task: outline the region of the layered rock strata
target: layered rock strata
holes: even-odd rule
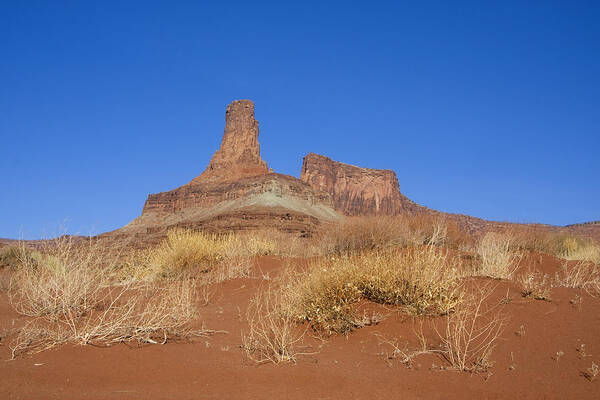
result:
[[[258,139],[259,125],[254,116],[254,104],[249,100],[237,100],[227,106],[224,134],[221,145],[204,172],[187,184],[170,191],[149,195],[143,208],[142,215],[112,235],[150,235],[164,234],[168,228],[179,226],[216,231],[252,229],[260,227],[271,227],[290,232],[311,233],[322,220],[337,220],[341,216],[334,210],[331,196],[326,192],[318,190],[294,177],[270,172],[266,163],[261,157]]]
[[[324,156],[311,153],[304,157],[300,180],[310,185],[313,189],[329,193],[332,197],[335,209],[348,216],[367,215],[396,215],[403,212],[414,212],[424,209],[401,194],[396,174],[390,170],[371,169],[359,167],[334,161]]]

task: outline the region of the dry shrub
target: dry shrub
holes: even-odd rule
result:
[[[11,346],[14,357],[24,353],[36,353],[66,343],[104,345],[129,341],[137,341],[143,343],[165,343],[169,339],[209,333],[205,330],[192,330],[190,323],[197,316],[196,289],[193,281],[172,281],[167,284],[141,287],[128,286],[112,288],[103,297],[104,302],[84,314],[67,313],[50,315],[28,321]]]
[[[511,246],[518,249],[539,252],[570,260],[582,260],[600,263],[600,245],[592,239],[587,237],[575,236],[560,232],[553,232],[537,227],[532,226],[528,227],[511,228],[510,233],[514,238]]]
[[[321,245],[318,240],[306,233],[294,233],[286,232],[276,229],[258,229],[260,230],[238,233],[237,235],[244,240],[249,239],[257,242],[261,251],[249,252],[257,255],[274,255],[288,257],[303,257],[301,258],[316,256],[321,254]]]
[[[76,243],[67,237],[61,237],[47,244],[41,253],[36,253],[34,257],[22,257],[18,268],[11,280],[11,289],[9,293],[11,302],[18,312],[29,317],[54,316],[65,314],[73,314],[77,316],[84,314],[98,305],[103,299],[102,293],[111,283],[111,274],[116,265],[118,257],[107,250],[100,247],[97,241],[91,239],[81,243]]]
[[[530,226],[513,226],[506,231],[513,237],[512,246],[513,249],[531,251],[549,254],[554,254],[556,245],[555,235],[550,232]]]
[[[563,263],[560,270],[556,273],[555,280],[557,286],[560,286],[574,288],[581,288],[587,291],[590,295],[595,296],[600,295],[600,265],[587,261],[579,261],[575,262],[567,262]]]
[[[361,326],[360,320],[355,313],[353,306],[362,299],[384,304],[400,305],[413,314],[443,314],[449,312],[459,300],[458,291],[458,274],[446,252],[434,246],[424,246],[417,248],[411,248],[400,251],[373,251],[345,257],[316,260],[308,270],[295,276],[284,285],[285,309],[297,320],[309,320],[314,328],[328,332],[345,332]]]
[[[589,239],[586,239],[574,237],[567,237],[562,242],[561,250],[559,256],[567,260],[577,260],[586,261],[597,264],[600,264],[600,245]]]
[[[419,320],[419,327],[415,328],[414,319],[413,321],[413,331],[419,342],[419,346],[416,348],[410,348],[408,342],[405,342],[404,345],[400,345],[399,340],[396,338],[391,339],[379,334],[375,334],[380,340],[380,344],[386,345],[392,348],[392,352],[383,353],[388,361],[391,360],[396,360],[404,364],[409,368],[411,368],[415,358],[421,355],[435,353],[435,350],[429,346],[423,330],[423,320]]]
[[[281,309],[282,301],[282,291],[274,290],[270,287],[264,291],[259,290],[257,295],[251,300],[247,312],[247,318],[249,325],[249,330],[247,334],[242,332],[243,347],[248,358],[257,363],[271,362],[276,364],[288,362],[295,362],[298,356],[305,353],[299,352],[298,346],[302,339],[305,331],[299,329],[290,315]]]
[[[46,247],[34,265],[24,264],[14,273],[9,293],[11,302],[16,311],[30,318],[20,331],[12,346],[13,357],[23,353],[38,352],[66,342],[82,344],[105,344],[133,340],[149,343],[165,342],[167,338],[203,332],[190,330],[189,324],[196,315],[197,304],[195,282],[191,280],[177,281],[163,281],[151,284],[118,284],[114,271],[119,259],[119,253],[100,247],[94,239],[76,243],[67,238],[61,238]]]
[[[582,375],[591,382],[595,380],[596,378],[600,373],[600,366],[592,362],[592,363],[591,367],[586,369],[587,370],[582,371]]]
[[[505,320],[502,314],[501,303],[491,305],[489,300],[495,288],[489,284],[477,286],[474,292],[464,296],[462,301],[456,307],[454,312],[447,316],[445,328],[442,332],[436,330],[442,343],[441,353],[445,360],[451,365],[452,369],[477,373],[487,371],[492,365],[490,358],[492,352],[501,336],[505,326]]]
[[[477,269],[476,274],[489,277],[496,279],[507,279],[511,277],[518,266],[518,262],[520,258],[518,254],[511,250],[511,242],[512,238],[511,235],[492,232],[487,232],[480,240],[477,245],[476,249],[480,259],[481,263]]]
[[[5,246],[0,248],[0,268],[9,267],[7,268],[17,269],[20,264],[26,263],[30,264],[34,262],[34,258],[33,257],[37,255],[35,251],[24,245],[24,243],[20,243],[19,245],[11,245]]]
[[[265,237],[261,237],[248,234],[233,234],[219,235],[196,231],[181,229],[176,229],[168,232],[167,237],[161,244],[155,247],[141,252],[133,263],[135,267],[132,275],[168,277],[175,277],[220,269],[219,273],[223,279],[230,279],[234,277],[247,275],[251,265],[250,258],[259,255],[271,254],[275,248],[275,242]]]
[[[530,269],[519,276],[518,275],[517,282],[521,287],[521,292],[522,296],[539,300],[544,300],[549,301],[551,296],[551,282],[549,276],[539,271]]]
[[[446,219],[438,215],[420,213],[422,214],[379,217],[349,217],[339,223],[326,225],[316,236],[316,240],[321,248],[320,254],[346,255],[351,253],[396,247],[402,247],[426,244],[439,246],[444,245],[449,247],[458,248],[462,246],[468,246],[472,241],[469,235],[461,231],[455,221]]]
[[[398,223],[395,218],[387,217],[353,217],[348,218],[337,224],[328,225],[320,234],[318,239],[322,246],[322,254],[329,254],[343,255],[355,252],[385,248],[395,246],[403,246],[407,244],[406,232],[406,228]]]

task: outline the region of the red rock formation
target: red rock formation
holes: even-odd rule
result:
[[[316,230],[321,221],[334,221],[340,218],[339,212],[346,215],[396,215],[402,213],[427,213],[454,220],[465,231],[476,234],[490,229],[496,230],[515,225],[487,221],[469,216],[439,212],[418,205],[401,194],[395,173],[390,170],[367,169],[334,161],[326,157],[310,153],[304,159],[300,180],[293,177],[269,172],[266,162],[261,159],[258,138],[258,123],[254,117],[254,104],[248,100],[233,101],[227,108],[225,130],[220,148],[214,155],[209,165],[203,173],[186,185],[167,192],[149,195],[142,211],[142,215],[123,228],[101,235],[112,240],[133,239],[138,244],[160,240],[170,227],[186,227],[217,232],[225,231],[264,228],[276,228],[283,231],[309,234]],[[562,230],[600,237],[600,223],[565,228],[542,226],[538,228],[555,231]]]
[[[394,215],[404,212],[413,212],[422,208],[401,194],[397,178],[394,172],[390,170],[384,170],[363,168],[334,161],[327,157],[311,153],[304,157],[300,180],[309,184],[313,189],[327,192],[332,195],[335,209],[347,215]]]
[[[259,127],[258,121],[254,117],[254,103],[249,100],[237,100],[229,104],[226,111],[226,121],[224,133],[220,149],[216,151],[210,163],[204,172],[192,182],[214,180],[225,180],[269,173],[266,162],[261,159],[258,139]]]
[[[336,220],[340,215],[334,211],[331,196],[327,193],[314,189],[309,185],[293,177],[269,172],[266,162],[261,159],[258,138],[258,123],[254,117],[254,104],[249,100],[233,101],[227,108],[225,129],[220,149],[214,155],[209,165],[203,173],[189,183],[171,191],[149,195],[143,208],[142,215],[123,228],[111,233],[111,235],[163,235],[169,227],[182,226],[209,230],[252,229],[258,227],[275,227],[281,230],[308,233],[314,230],[321,220]]]

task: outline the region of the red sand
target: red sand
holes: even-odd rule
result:
[[[331,338],[323,343],[310,339],[305,350],[317,354],[302,357],[296,364],[274,365],[254,365],[247,360],[240,346],[247,304],[261,281],[257,279],[237,279],[219,285],[209,305],[200,310],[206,328],[229,332],[184,343],[139,346],[122,344],[108,348],[85,346],[66,346],[10,361],[10,334],[0,342],[0,398],[7,399],[393,399],[600,399],[600,376],[592,383],[582,376],[582,371],[600,362],[600,301],[581,290],[558,288],[553,289],[551,302],[523,299],[513,282],[501,282],[492,301],[497,301],[508,293],[512,300],[504,309],[509,318],[503,337],[492,355],[493,367],[488,374],[473,374],[440,370],[444,362],[434,354],[417,357],[411,369],[396,361],[388,361],[382,354],[391,349],[383,344],[376,334],[416,344],[412,319],[401,313],[388,309],[389,315],[379,325],[366,327],[348,335]],[[20,316],[13,312],[4,289],[0,294],[0,335],[19,325]],[[262,271],[276,271],[281,265],[281,260],[267,257],[257,261]],[[559,261],[544,256],[540,268],[552,274]],[[584,343],[587,357],[576,350]],[[529,258],[527,263],[537,263],[540,257]],[[523,324],[525,335],[516,335]],[[565,354],[557,359],[553,359],[558,351]],[[0,271],[4,280],[9,271]]]

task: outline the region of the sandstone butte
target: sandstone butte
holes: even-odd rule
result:
[[[189,183],[170,191],[149,195],[140,216],[124,227],[100,236],[117,238],[134,236],[147,241],[158,240],[172,227],[185,227],[216,232],[268,228],[309,236],[322,223],[338,221],[344,216],[390,216],[405,213],[427,213],[455,220],[461,228],[471,233],[493,228],[508,223],[493,222],[465,215],[442,213],[416,204],[401,193],[396,174],[390,170],[363,168],[331,160],[327,157],[311,153],[304,157],[300,178],[274,173],[261,157],[259,140],[259,123],[255,118],[253,101],[248,100],[236,100],[227,106],[225,117],[225,127],[221,145],[215,153],[206,169]],[[582,232],[594,236],[600,236],[598,225],[576,226],[562,228],[537,224],[544,229],[565,229]]]

